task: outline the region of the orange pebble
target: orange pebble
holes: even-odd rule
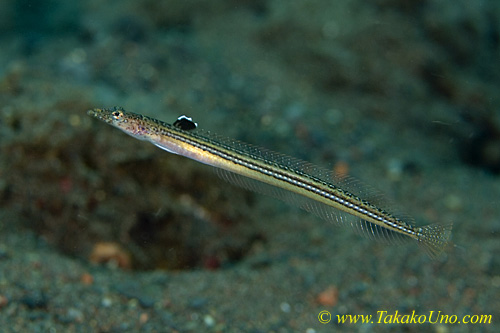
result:
[[[6,296],[2,295],[0,295],[0,308],[2,308],[8,304],[8,300]]]
[[[80,280],[84,285],[88,285],[92,284],[94,280],[92,275],[88,273],[83,273],[80,278]]]
[[[322,305],[332,307],[336,305],[338,301],[338,291],[337,287],[332,285],[333,286],[330,286],[326,289],[318,294],[317,298],[317,302]]]
[[[142,324],[146,323],[149,319],[149,315],[146,313],[141,313],[139,318],[139,322]]]
[[[115,261],[120,268],[127,269],[131,268],[131,261],[130,256],[119,244],[111,242],[101,242],[95,244],[89,259],[93,263],[99,264],[106,263],[111,261]]]
[[[337,161],[339,162],[335,163],[333,170],[335,176],[344,177],[348,176],[349,172],[349,165],[347,162],[343,161]]]

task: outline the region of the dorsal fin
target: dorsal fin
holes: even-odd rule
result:
[[[192,120],[193,119],[184,115],[182,115],[177,118],[177,120],[172,125],[183,130],[184,130],[188,131],[196,129],[197,125],[197,123]]]

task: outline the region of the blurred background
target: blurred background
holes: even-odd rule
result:
[[[0,325],[8,331],[182,331],[321,332],[336,329],[350,331],[429,331],[444,332],[495,331],[500,308],[499,210],[500,184],[500,94],[500,3],[494,0],[439,2],[423,0],[377,1],[275,0],[61,1],[3,0],[0,7]],[[318,164],[335,172],[347,173],[380,190],[393,201],[396,208],[414,217],[417,224],[454,223],[453,243],[446,255],[433,262],[415,243],[395,247],[371,241],[273,199],[233,187],[218,178],[212,169],[132,138],[86,115],[86,109],[116,105],[171,123],[182,113],[194,118],[200,128]],[[492,324],[421,324],[337,324],[337,315],[390,313],[428,315],[431,310],[461,319],[466,315],[492,315]],[[332,322],[320,324],[317,314],[324,309],[332,313]]]

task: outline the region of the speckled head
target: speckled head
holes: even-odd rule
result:
[[[93,109],[87,111],[87,114],[103,121],[109,124],[116,126],[122,122],[126,122],[125,111],[122,107],[114,106],[116,107],[102,109],[98,108]]]
[[[149,135],[152,128],[146,124],[147,117],[130,112],[126,112],[122,107],[113,107],[111,108],[106,108],[102,109],[98,108],[87,111],[88,115],[92,116],[105,122],[113,126],[138,139],[144,140],[148,139],[147,135]]]

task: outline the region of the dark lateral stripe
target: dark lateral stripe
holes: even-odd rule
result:
[[[190,137],[175,133],[165,126],[167,129],[166,134],[172,138],[208,152],[223,159],[257,172],[265,176],[273,178],[312,193],[321,197],[335,202],[346,208],[346,212],[355,211],[364,216],[369,221],[378,221],[390,229],[406,234],[414,235],[417,233],[410,226],[381,209],[369,203],[363,203],[363,201],[347,191],[339,195],[332,192],[331,185],[306,174],[298,175],[272,166],[265,163],[265,160],[250,156],[243,152],[238,151],[232,152],[226,148],[217,148],[218,144],[207,138],[199,137],[194,136]],[[233,154],[236,154],[247,157],[247,160]],[[317,184],[323,185],[325,189],[321,188]]]

